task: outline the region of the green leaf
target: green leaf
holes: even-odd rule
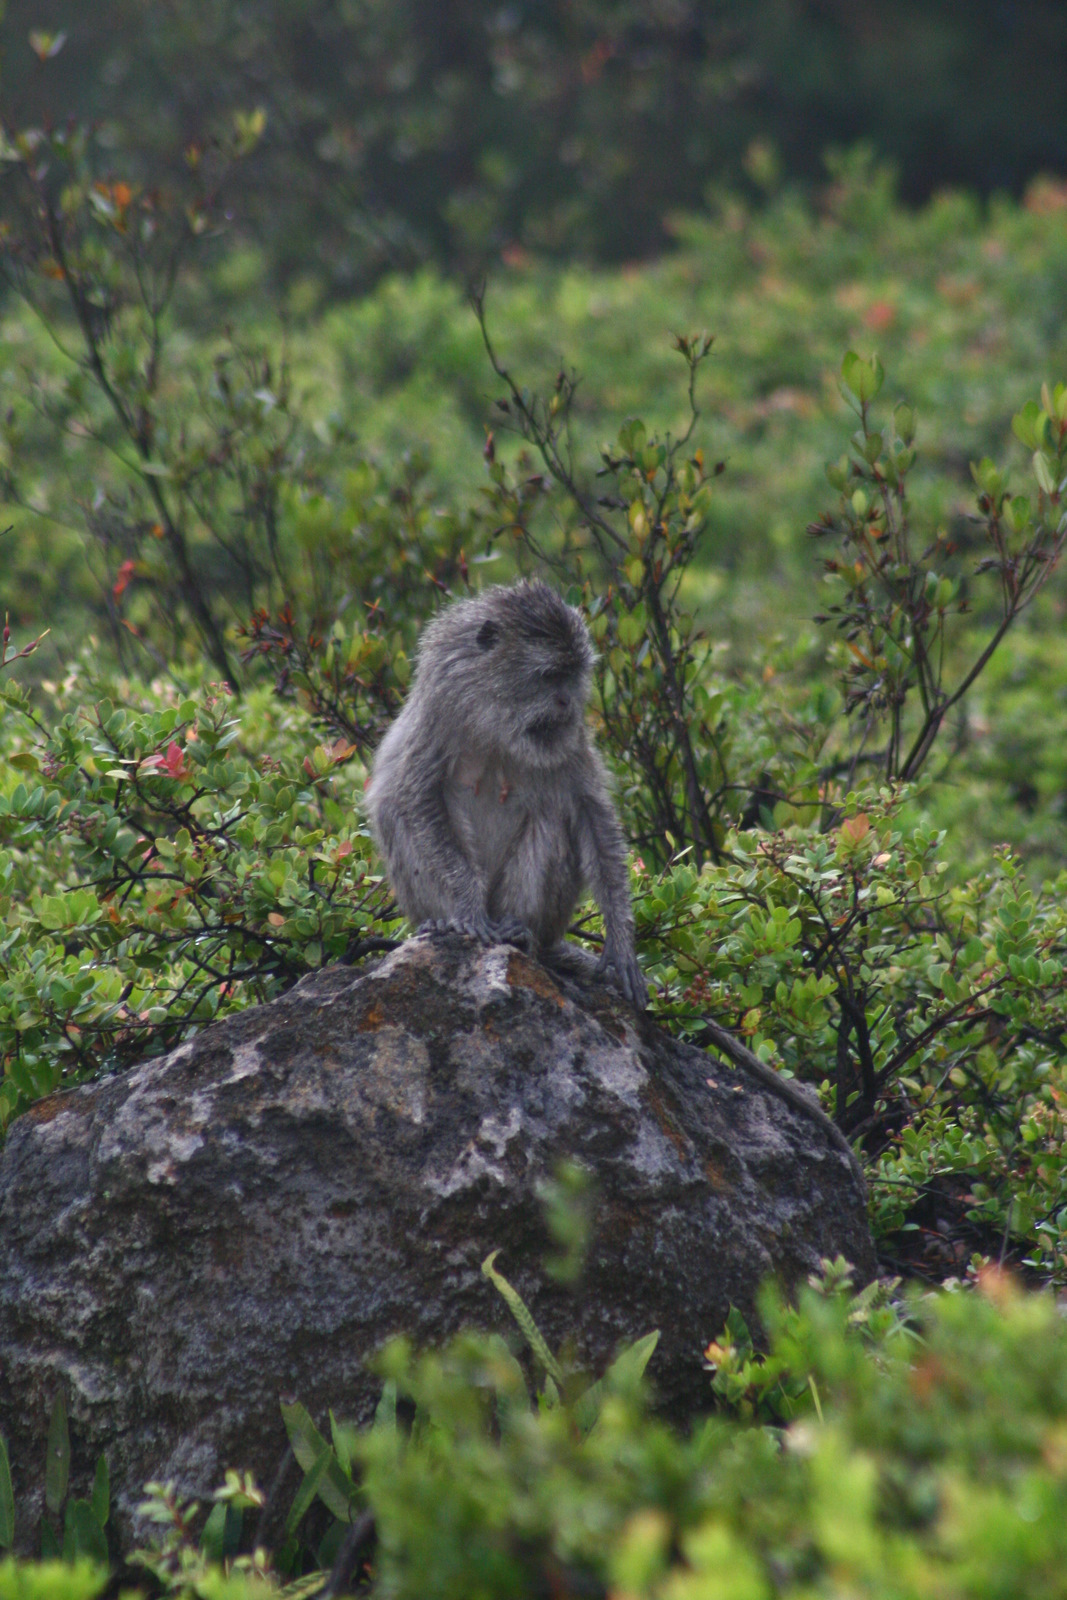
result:
[[[230,1500],[221,1500],[216,1502],[205,1522],[200,1538],[201,1549],[211,1561],[221,1562],[232,1558],[239,1549],[244,1519],[243,1510]]]
[[[329,1415],[332,1446],[338,1463],[346,1478],[351,1478],[353,1450],[357,1437],[356,1429],[338,1422],[331,1408]]]
[[[298,1402],[287,1403],[283,1401],[281,1405],[282,1416],[294,1454],[300,1466],[308,1473],[316,1469],[325,1451],[327,1458],[328,1476],[324,1476],[318,1491],[330,1511],[341,1520],[347,1523],[351,1520],[350,1485],[332,1449],[315,1426],[306,1409]]]
[[[549,1376],[562,1388],[564,1382],[564,1376],[559,1363],[549,1349],[529,1310],[518,1293],[503,1276],[495,1270],[494,1263],[500,1251],[496,1250],[482,1264],[482,1272],[496,1287],[509,1307],[531,1350]]]
[[[286,1536],[293,1535],[315,1499],[325,1486],[333,1454],[329,1446],[324,1446],[323,1451],[306,1475],[289,1511],[285,1526]]]
[[[9,1459],[5,1441],[0,1435],[0,1548],[10,1548],[14,1538],[14,1501]]]
[[[312,1421],[305,1407],[298,1402],[281,1401],[281,1410],[283,1419],[295,1457],[306,1473],[317,1462],[323,1451],[329,1448],[325,1440]]]
[[[70,1459],[70,1443],[65,1396],[60,1388],[53,1405],[48,1430],[45,1475],[45,1495],[47,1508],[55,1514],[59,1513],[67,1493]]]
[[[74,1561],[80,1558],[88,1558],[106,1567],[109,1560],[106,1534],[94,1514],[89,1500],[77,1499],[68,1504],[66,1513],[63,1546],[64,1560]]]
[[[1044,454],[1040,451],[1035,451],[1032,460],[1034,474],[1041,489],[1048,495],[1052,495],[1055,491],[1056,486],[1052,471]]]
[[[225,1536],[227,1504],[220,1501],[215,1504],[205,1521],[200,1538],[201,1549],[207,1558],[218,1563],[223,1559]]]
[[[1004,510],[1006,518],[1014,532],[1022,534],[1030,524],[1031,516],[1031,505],[1028,497],[1021,495],[1012,497],[1010,501],[1005,502]]]
[[[848,351],[842,361],[841,374],[844,384],[858,399],[861,376],[861,370],[864,364],[856,352]]]
[[[573,1407],[573,1420],[582,1434],[589,1434],[597,1423],[605,1395],[612,1386],[634,1384],[643,1374],[660,1338],[659,1330],[655,1330],[622,1350],[603,1376],[582,1394]]]
[[[881,388],[884,381],[884,369],[877,355],[872,356],[871,361],[865,361],[854,352],[849,351],[843,359],[841,371],[844,384],[854,397],[864,403],[874,398]]]
[[[1026,447],[1033,450],[1038,443],[1037,424],[1042,410],[1036,401],[1031,400],[1012,418],[1012,430]]]
[[[912,407],[902,402],[894,409],[894,422],[898,436],[905,445],[911,445],[915,436],[917,422],[916,415]]]
[[[395,1380],[389,1379],[384,1382],[381,1397],[376,1408],[373,1426],[377,1429],[395,1431],[396,1425],[397,1386]]]
[[[101,1527],[105,1527],[109,1518],[109,1476],[106,1458],[102,1453],[96,1463],[91,1501],[93,1513]]]
[[[633,647],[644,637],[645,629],[643,621],[631,613],[620,617],[617,624],[617,631],[619,640],[624,646]]]

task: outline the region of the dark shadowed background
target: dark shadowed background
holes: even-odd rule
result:
[[[917,203],[945,185],[1019,193],[1033,173],[1067,167],[1067,8],[1053,0],[554,0],[539,4],[457,0],[116,0],[99,7],[72,0],[9,0],[0,31],[3,53],[0,99],[5,119],[16,126],[71,114],[99,118],[102,136],[146,159],[173,155],[235,109],[267,111],[267,133],[246,174],[238,213],[266,244],[275,270],[284,277],[313,268],[336,291],[363,285],[383,271],[427,260],[468,270],[510,248],[604,261],[648,258],[670,243],[672,211],[700,207],[711,183],[770,189],[782,179],[820,180],[827,149],[866,140],[898,166],[902,198]],[[68,35],[63,50],[42,68],[26,41],[31,30]]]

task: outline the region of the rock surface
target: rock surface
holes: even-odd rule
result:
[[[145,1481],[174,1478],[187,1493],[208,1494],[228,1466],[249,1467],[267,1484],[286,1446],[277,1398],[298,1396],[321,1423],[328,1409],[358,1421],[371,1413],[380,1388],[364,1361],[393,1332],[437,1343],[465,1324],[513,1329],[507,1308],[479,1269],[492,1249],[554,1346],[571,1336],[589,1367],[603,1367],[617,1344],[662,1329],[650,1374],[665,1409],[679,1417],[708,1404],[701,1352],[734,1304],[751,1315],[757,1288],[770,1272],[792,1286],[828,1255],[845,1254],[862,1279],[874,1269],[861,1184],[818,1124],[740,1072],[669,1038],[601,988],[580,993],[509,947],[416,938],[366,972],[334,967],[306,980],[280,1000],[206,1029],[191,1042],[120,1076],[46,1099],[14,1125],[0,1160],[0,1427],[12,1454],[22,1541],[39,1517],[47,1420],[58,1385],[67,1391],[73,1447],[72,1490],[85,1493],[97,1453],[108,1454],[115,1515],[125,1536]],[[577,1296],[550,1283],[541,1264],[547,1242],[535,1189],[564,1155],[582,1161],[597,1178],[596,1233],[585,1281]]]

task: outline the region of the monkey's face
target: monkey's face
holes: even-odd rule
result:
[[[520,696],[515,707],[516,745],[530,765],[552,765],[568,758],[580,740],[589,685],[585,675],[557,662],[537,665],[532,661],[527,664],[531,670],[526,693]]]
[[[567,762],[581,743],[593,662],[593,649],[581,616],[544,585],[531,585],[497,592],[500,600],[495,614],[482,621],[476,634],[480,721],[486,740],[525,765],[548,768]]]

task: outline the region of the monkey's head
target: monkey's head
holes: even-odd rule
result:
[[[478,597],[449,606],[425,631],[420,650],[419,687],[430,694],[444,715],[456,720],[459,737],[482,749],[495,749],[530,766],[553,767],[569,759],[581,741],[595,653],[583,618],[547,585],[538,581],[491,588]]]

